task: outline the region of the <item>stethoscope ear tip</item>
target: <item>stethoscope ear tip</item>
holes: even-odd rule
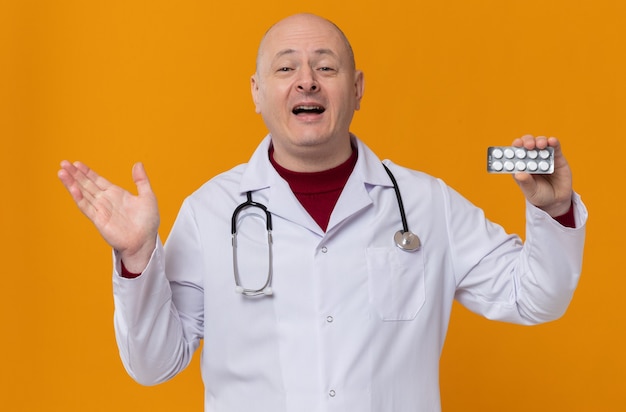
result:
[[[244,288],[241,286],[236,286],[235,291],[235,292],[239,294],[243,294]]]
[[[270,287],[265,287],[267,288],[263,289],[263,293],[267,296],[273,295],[273,289]]]

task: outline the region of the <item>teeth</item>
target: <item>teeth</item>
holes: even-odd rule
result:
[[[321,106],[311,105],[304,105],[300,106],[296,106],[293,110],[293,114],[297,114],[305,112],[311,112],[320,113],[324,112],[325,109]]]

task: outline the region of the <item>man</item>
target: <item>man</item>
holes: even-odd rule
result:
[[[568,306],[580,273],[587,211],[572,189],[571,172],[556,138],[525,136],[513,142],[528,149],[554,147],[556,168],[552,175],[515,174],[515,178],[527,200],[527,242],[486,220],[483,213],[439,180],[385,161],[390,173],[375,155],[348,129],[363,94],[363,74],[355,68],[351,47],[342,32],[329,21],[310,14],[298,14],[278,22],[266,34],[259,47],[257,69],[251,80],[252,97],[270,132],[248,162],[214,178],[185,200],[164,248],[157,235],[160,215],[143,165],[132,168],[139,195],[134,196],[105,180],[83,164],[64,161],[58,175],[77,203],[114,250],[115,330],[122,360],[129,374],[145,385],[168,380],[186,367],[203,338],[202,370],[206,411],[440,411],[438,380],[439,360],[454,299],[487,318],[523,324],[546,322],[560,317]],[[403,226],[391,176],[395,176],[406,210],[406,220],[419,239],[418,250],[401,250],[394,242],[394,233]]]

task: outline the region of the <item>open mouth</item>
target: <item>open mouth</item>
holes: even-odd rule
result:
[[[322,106],[316,105],[300,105],[293,108],[292,113],[296,115],[305,114],[322,114],[325,110],[326,109]]]

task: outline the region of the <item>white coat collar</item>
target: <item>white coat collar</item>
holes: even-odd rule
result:
[[[290,189],[288,184],[276,171],[271,164],[268,153],[271,142],[271,135],[267,135],[259,145],[253,154],[244,172],[240,185],[240,193],[244,195],[248,190],[254,192],[268,189],[265,195],[267,199],[266,203],[269,210],[274,214],[306,227],[316,232],[324,233],[304,209]],[[381,186],[390,187],[392,184],[378,157],[360,140],[352,134],[352,142],[356,145],[358,152],[357,162],[332,213],[327,232],[343,220],[372,203],[369,191],[373,186]]]

